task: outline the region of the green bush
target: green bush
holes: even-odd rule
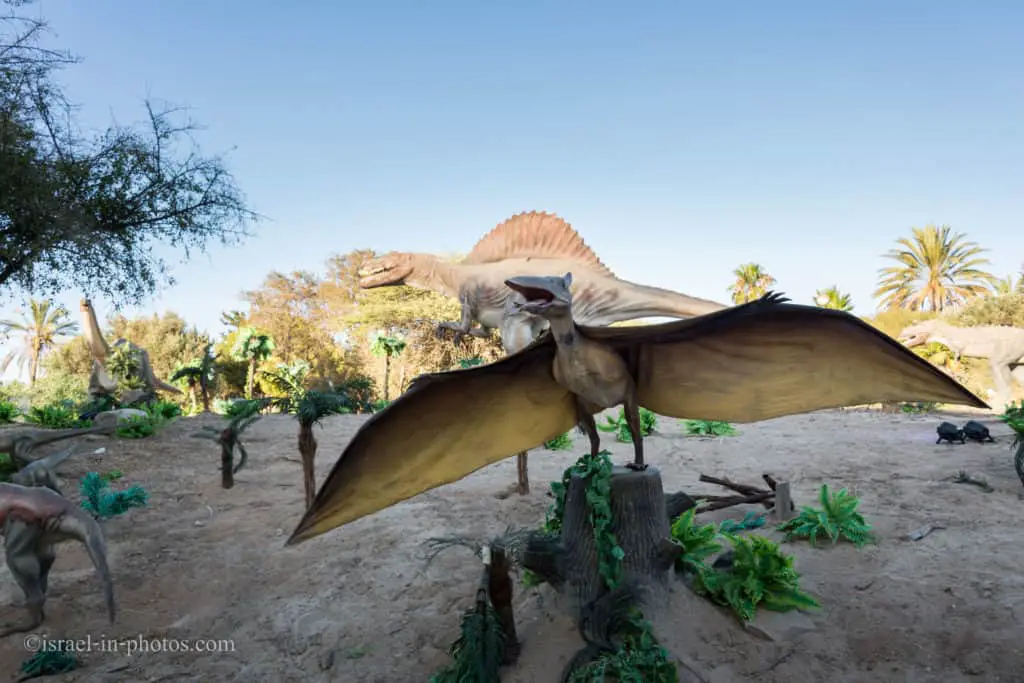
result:
[[[21,414],[20,408],[13,402],[5,400],[0,400],[0,423],[8,423],[13,422],[15,418]]]
[[[27,422],[44,427],[57,429],[82,428],[92,426],[92,420],[79,420],[78,412],[72,405],[64,404],[51,404],[31,408],[25,416]]]

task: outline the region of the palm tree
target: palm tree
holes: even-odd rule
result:
[[[986,251],[973,242],[967,241],[962,233],[953,233],[949,225],[935,226],[930,224],[920,228],[912,228],[912,237],[897,240],[898,247],[883,255],[899,264],[879,270],[879,284],[873,296],[881,299],[881,308],[901,308],[918,311],[929,310],[940,312],[961,305],[968,298],[984,294],[996,283],[996,277],[980,268],[990,262],[979,255]]]
[[[827,288],[817,290],[815,296],[814,301],[819,307],[849,312],[853,310],[853,306],[851,297],[848,293],[844,293],[839,290],[837,286],[834,285]]]
[[[30,385],[34,385],[43,354],[57,343],[57,337],[73,335],[78,332],[78,325],[70,319],[67,309],[60,305],[55,306],[50,299],[43,300],[29,299],[29,316],[22,315],[22,320],[0,320],[0,330],[5,336],[13,332],[20,332],[23,336],[23,346],[9,352],[0,363],[0,373],[4,372],[15,361],[20,373],[28,363]]]
[[[306,509],[311,508],[315,496],[315,458],[318,444],[313,433],[313,427],[328,415],[347,411],[344,397],[332,392],[308,391],[303,388],[303,382],[311,366],[303,360],[291,365],[280,364],[275,372],[264,372],[263,376],[284,396],[269,399],[268,404],[276,406],[283,412],[294,414],[299,423],[298,448],[302,463]]]
[[[399,355],[403,352],[407,345],[405,341],[396,337],[391,337],[380,335],[374,341],[370,351],[376,355],[383,355],[385,359],[385,368],[383,384],[384,390],[384,394],[383,398],[385,402],[389,400],[389,381],[391,360],[395,356]]]
[[[200,389],[204,413],[210,412],[210,399],[211,387],[214,377],[217,354],[212,353],[213,344],[207,344],[202,358],[194,360],[187,364],[179,367],[171,377],[169,381],[173,383],[184,381],[189,390],[192,412],[196,413],[196,387]]]
[[[261,418],[259,411],[262,403],[253,401],[248,407],[232,417],[224,429],[219,429],[206,425],[201,428],[208,433],[196,433],[191,436],[199,438],[212,438],[221,448],[222,489],[231,489],[234,483],[233,477],[243,466],[246,462],[248,457],[246,449],[240,440],[242,433],[252,424]],[[236,447],[240,455],[238,465],[233,465],[233,456]]]
[[[1013,294],[1024,294],[1024,273],[1021,276],[1015,279],[1013,275],[1009,275],[1002,279],[995,282],[992,287],[994,296],[1007,296]]]
[[[251,399],[254,391],[256,373],[259,363],[269,358],[275,347],[273,339],[267,334],[257,332],[253,327],[247,327],[242,329],[237,341],[232,350],[232,356],[237,360],[242,360],[248,363],[245,398]]]
[[[727,289],[731,294],[734,304],[743,304],[763,296],[777,281],[759,264],[751,262],[739,266],[732,272],[736,279]]]

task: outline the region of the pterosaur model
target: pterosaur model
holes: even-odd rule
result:
[[[634,469],[645,468],[639,421],[639,406],[669,417],[749,422],[833,407],[892,401],[933,401],[986,408],[986,404],[962,385],[891,338],[851,314],[835,310],[792,304],[780,294],[771,293],[753,302],[690,319],[639,327],[608,328],[579,326],[572,319],[571,274],[560,277],[534,276],[509,277],[505,284],[523,297],[522,310],[548,319],[550,331],[523,350],[489,365],[419,376],[399,399],[364,423],[339,458],[287,544],[292,545],[466,475],[517,452],[537,446],[578,424],[588,433],[593,454],[600,449],[593,414],[623,403],[635,448]]]

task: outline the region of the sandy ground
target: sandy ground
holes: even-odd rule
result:
[[[435,535],[492,536],[510,524],[536,526],[550,502],[546,488],[584,447],[580,436],[573,452],[534,451],[530,457],[531,495],[499,497],[515,479],[514,457],[290,550],[282,546],[302,510],[301,472],[295,449],[296,424],[290,417],[270,416],[252,426],[247,441],[252,458],[230,491],[219,488],[219,452],[212,442],[186,438],[202,424],[218,424],[216,416],[182,419],[157,436],[140,441],[87,437],[104,455],[75,456],[60,468],[71,492],[83,472],[122,469],[126,484],[139,482],[151,492],[151,507],[105,523],[119,609],[116,625],[107,624],[97,580],[81,545],[63,544],[52,575],[46,625],[36,632],[50,638],[231,639],[234,651],[212,652],[99,652],[83,653],[84,668],[50,680],[81,681],[364,681],[376,683],[423,682],[447,660],[446,648],[457,634],[460,613],[471,603],[480,565],[467,549],[451,549],[426,567],[424,541]],[[824,609],[806,619],[807,630],[767,640],[744,630],[734,619],[678,586],[654,619],[658,636],[670,651],[711,682],[956,683],[960,681],[1024,681],[1024,650],[1020,646],[1024,613],[1024,536],[1019,523],[1023,489],[1013,470],[1006,427],[987,418],[999,444],[934,445],[938,415],[911,416],[862,411],[830,411],[742,426],[740,436],[712,439],[685,437],[678,420],[661,418],[658,432],[647,440],[647,460],[662,469],[667,490],[724,493],[716,487],[696,482],[699,472],[756,484],[765,470],[790,479],[797,504],[812,502],[821,482],[848,487],[863,499],[862,510],[878,530],[879,545],[860,550],[846,545],[818,549],[789,543],[806,588],[822,600]],[[562,616],[548,588],[518,591],[515,600],[523,655],[502,677],[508,683],[551,683],[581,643],[570,620]],[[320,429],[320,481],[363,418],[339,415]],[[20,592],[6,571],[0,594],[4,620],[24,619]],[[0,647],[3,675],[13,677],[26,653],[21,635],[13,635]],[[984,477],[996,489],[990,493],[948,480],[961,468]],[[905,533],[927,524],[945,526],[919,541],[906,540]],[[626,461],[631,448],[605,436],[618,461]],[[741,518],[746,509],[733,507],[708,519]]]

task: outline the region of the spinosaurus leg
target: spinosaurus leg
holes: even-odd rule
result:
[[[993,359],[991,362],[991,369],[993,377],[995,381],[995,400],[991,404],[996,410],[1001,412],[1004,407],[1012,399],[1012,392],[1011,383],[1013,379],[1010,364],[1001,360]]]

